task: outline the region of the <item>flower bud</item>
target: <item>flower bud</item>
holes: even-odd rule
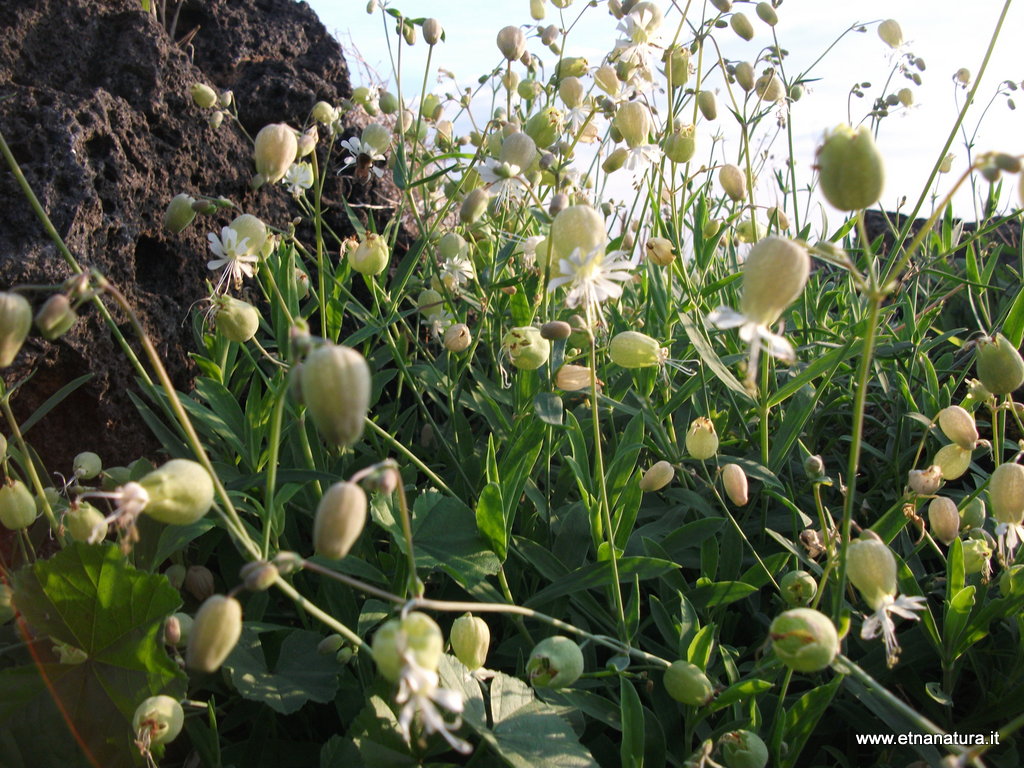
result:
[[[197,462],[185,459],[173,459],[141,478],[139,483],[149,496],[143,512],[165,524],[184,525],[192,523],[204,516],[213,505],[214,489],[209,472]]]
[[[756,13],[760,19],[770,26],[774,27],[778,22],[778,17],[776,12],[771,3],[767,2],[759,2],[756,7]]]
[[[0,489],[0,523],[10,530],[18,530],[26,528],[34,521],[37,513],[35,502],[27,487],[21,481],[9,479]]]
[[[196,200],[186,193],[181,193],[173,197],[164,213],[163,222],[164,227],[175,234],[182,232],[194,220],[196,212],[192,205]]]
[[[195,82],[191,87],[190,94],[193,101],[198,107],[205,109],[213,108],[218,103],[217,95],[214,89],[204,83]]]
[[[814,672],[822,670],[831,664],[839,650],[839,639],[835,626],[828,617],[816,610],[808,608],[793,608],[779,615],[771,624],[769,633],[776,656],[789,668],[799,672]]]
[[[584,667],[584,661],[581,649],[572,639],[562,636],[552,636],[543,640],[536,645],[531,653],[526,665],[526,671],[532,685],[539,688],[564,688],[574,683],[582,674]]]
[[[754,90],[763,101],[770,102],[775,102],[783,100],[786,95],[785,87],[773,70],[761,76],[755,81]]]
[[[877,29],[879,37],[891,48],[895,49],[899,48],[903,41],[903,36],[901,28],[897,21],[893,19],[888,19],[881,22]]]
[[[64,294],[58,293],[49,297],[35,316],[35,324],[41,336],[49,341],[53,341],[62,336],[71,328],[77,319],[77,315],[71,307],[69,298]]]
[[[458,659],[471,671],[481,668],[485,663],[490,641],[490,629],[484,620],[467,613],[453,621],[450,633],[450,640],[453,652]]]
[[[960,516],[955,503],[950,498],[938,496],[930,501],[928,511],[928,520],[934,536],[948,547],[958,534],[960,525]]]
[[[671,242],[666,238],[658,237],[651,237],[646,244],[646,253],[649,259],[659,266],[670,266],[675,259],[676,254]]]
[[[89,480],[96,478],[102,470],[102,461],[96,453],[86,451],[80,453],[75,456],[72,462],[72,467],[75,478]]]
[[[737,166],[730,164],[724,164],[719,171],[719,181],[724,190],[731,199],[738,202],[743,201],[746,197],[746,178],[742,170]]]
[[[752,39],[754,35],[754,30],[752,25],[748,18],[741,12],[734,12],[730,18],[730,25],[735,33],[744,40],[748,41]]]
[[[341,345],[325,344],[309,354],[303,363],[300,378],[302,396],[308,412],[321,436],[332,446],[351,446],[361,437],[369,407],[371,388],[371,379],[369,367],[361,354],[355,350]]]
[[[254,337],[259,328],[260,322],[260,315],[257,309],[247,302],[223,294],[215,299],[216,311],[215,315],[216,329],[229,341],[243,343]]]
[[[435,18],[427,18],[423,23],[422,28],[424,40],[429,46],[434,46],[441,40],[443,33],[443,29],[439,21]]]
[[[542,337],[539,329],[530,326],[512,328],[504,337],[502,343],[503,348],[507,351],[513,365],[517,368],[525,370],[536,370],[546,363],[550,354],[550,342]]]
[[[800,296],[808,279],[810,270],[810,260],[806,250],[792,240],[776,237],[768,237],[758,242],[750,251],[743,268],[741,311],[749,320],[760,325],[771,326],[787,307]]]
[[[688,452],[694,459],[706,460],[715,456],[718,450],[719,440],[713,423],[707,417],[699,417],[691,423],[685,437],[685,444]]]
[[[256,136],[254,154],[256,169],[263,182],[273,184],[281,180],[295,160],[298,152],[298,141],[294,130],[288,124],[269,124],[260,130]]]
[[[278,568],[272,563],[265,560],[257,560],[245,564],[240,570],[239,575],[246,589],[253,592],[267,591],[276,581],[279,575]]]
[[[650,111],[646,104],[640,101],[630,101],[620,105],[614,118],[614,124],[630,148],[634,148],[646,143],[652,126]]]
[[[595,71],[594,76],[595,82],[601,90],[610,96],[614,97],[618,95],[620,85],[614,67],[608,64],[604,64]]]
[[[714,696],[714,688],[710,681],[705,674],[698,666],[683,660],[679,660],[672,663],[665,673],[663,680],[664,686],[670,697],[677,701],[690,706],[703,706],[710,702]]]
[[[960,529],[967,531],[981,529],[987,516],[985,503],[981,498],[976,497],[964,505],[963,509],[960,510]]]
[[[526,39],[523,31],[520,27],[511,25],[503,28],[499,31],[496,41],[499,49],[506,60],[511,61],[519,60],[526,51]]]
[[[748,480],[746,474],[740,466],[734,463],[728,463],[722,467],[722,476],[723,486],[727,495],[734,505],[739,506],[744,506],[749,502],[748,491]]]
[[[0,368],[7,367],[13,362],[25,339],[31,327],[32,321],[32,310],[27,300],[19,294],[11,292],[0,292]]]
[[[186,654],[186,667],[199,672],[211,673],[219,669],[239,640],[242,629],[242,607],[236,598],[222,595],[213,595],[206,599],[195,616]]]
[[[471,190],[467,193],[462,203],[459,214],[460,221],[464,224],[471,224],[477,221],[483,214],[486,211],[489,200],[489,195],[483,188],[479,187]]]
[[[938,466],[943,480],[954,480],[962,476],[969,468],[972,457],[972,450],[965,449],[954,443],[941,447],[934,457],[933,465]]]
[[[642,492],[652,492],[660,490],[669,484],[674,479],[675,469],[668,461],[661,460],[652,465],[644,474],[639,482],[639,487]]]
[[[568,339],[572,332],[572,327],[567,323],[563,321],[551,321],[541,326],[541,334],[543,338],[550,340],[555,340]]]
[[[658,366],[664,363],[668,358],[669,350],[662,347],[658,341],[642,333],[634,331],[622,331],[612,338],[609,348],[609,355],[614,363],[624,368],[637,368]]]
[[[138,739],[145,744],[152,745],[169,743],[175,739],[183,727],[184,717],[183,709],[178,701],[170,696],[160,695],[147,698],[137,707],[133,715],[132,728]]]
[[[938,489],[942,480],[942,471],[939,466],[934,464],[923,470],[911,470],[908,474],[908,484],[911,490],[915,493],[922,496],[928,496],[934,494]]]
[[[403,656],[408,655],[418,666],[436,673],[443,653],[444,640],[441,630],[434,620],[424,613],[412,611],[403,619],[397,618],[389,620],[378,629],[372,640],[372,656],[382,676],[390,682],[398,682],[404,663]]]
[[[865,124],[855,129],[842,123],[826,135],[824,142],[817,150],[816,160],[821,191],[830,204],[842,211],[854,211],[867,208],[877,202],[881,196],[885,179],[883,159],[876,146],[870,130]]]
[[[329,103],[325,101],[318,101],[311,110],[311,117],[317,122],[323,125],[329,125],[339,118],[339,111]]]
[[[185,613],[179,612],[169,617],[165,628],[165,642],[169,645],[176,647],[186,645],[191,634],[194,623],[193,617]]]
[[[897,564],[891,549],[878,538],[861,538],[849,543],[847,550],[847,574],[850,581],[860,592],[865,601],[873,611],[877,611],[887,600],[897,594]]]
[[[712,91],[702,90],[697,95],[697,103],[699,110],[706,120],[712,121],[717,118],[717,105],[715,96]]]
[[[604,247],[607,242],[607,237],[604,221],[598,212],[589,205],[582,204],[567,207],[554,218],[550,228],[550,237],[552,248],[552,258],[556,260],[568,258],[577,247],[585,255],[597,248]]]
[[[1024,382],[1024,361],[1018,351],[1000,332],[993,337],[986,337],[977,342],[976,366],[979,379],[986,389],[994,395],[1006,395],[1019,388]]]
[[[353,270],[364,275],[375,275],[380,273],[389,265],[389,251],[386,241],[381,237],[373,233],[368,233],[363,241],[354,249],[348,252],[348,261]]]
[[[718,10],[722,13],[726,13],[730,11],[732,6],[731,0],[710,0],[711,4]]]
[[[1000,464],[991,475],[988,489],[989,499],[992,508],[993,516],[999,523],[1020,525],[1024,519],[1024,466],[1013,462]]]
[[[809,604],[817,592],[818,585],[812,574],[802,570],[797,570],[786,573],[780,581],[780,591],[784,601],[791,606],[805,606]]]
[[[737,730],[725,734],[718,740],[718,747],[722,755],[726,768],[764,768],[768,765],[769,753],[766,744],[757,734],[746,730]]]
[[[608,174],[613,173],[622,168],[629,155],[628,150],[622,146],[615,149],[606,157],[601,166],[603,171]]]
[[[365,524],[367,513],[367,496],[359,484],[343,481],[331,485],[324,494],[318,505],[315,518],[313,536],[314,549],[317,554],[328,558],[339,559],[345,557],[357,540]]]
[[[464,323],[458,323],[449,327],[445,333],[443,341],[444,346],[449,352],[458,353],[465,351],[470,345],[472,341],[472,335],[468,326]]]
[[[317,644],[317,652],[321,655],[334,655],[345,646],[345,642],[341,635],[335,633],[325,637]]]
[[[555,378],[555,386],[564,391],[577,391],[589,388],[591,385],[591,370],[588,366],[584,366],[572,364],[565,364],[559,368]],[[600,381],[598,385],[600,388]]]
[[[81,500],[75,505],[71,506],[65,514],[63,520],[65,526],[73,540],[85,543],[89,541],[95,528],[100,528],[103,532],[103,537],[106,536],[107,527],[104,523],[105,518],[102,512],[92,505]]]

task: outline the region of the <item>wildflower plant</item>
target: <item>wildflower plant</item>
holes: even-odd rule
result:
[[[855,718],[867,733],[898,726],[942,743],[870,749],[861,761],[1015,765],[1022,666],[1009,652],[1020,635],[1021,415],[1015,393],[1024,378],[1019,270],[996,244],[997,207],[968,236],[947,206],[957,186],[1020,173],[1019,147],[971,156],[968,170],[904,190],[913,219],[937,195],[922,228],[900,220],[872,233],[865,211],[882,193],[889,111],[905,108],[922,73],[895,20],[852,25],[844,32],[889,66],[891,79],[861,114],[799,117],[792,106],[820,87],[814,67],[801,70],[783,46],[787,6],[780,4],[543,1],[497,32],[491,60],[470,76],[431,69],[449,39],[442,20],[408,17],[398,3],[368,3],[387,29],[393,81],[360,83],[343,103],[315,102],[254,135],[249,195],[275,197],[291,214],[268,222],[199,191],[167,190],[166,236],[204,226],[210,253],[192,255],[209,269],[213,324],[193,314],[195,386],[172,382],[136,311],[114,283],[61,250],[76,279],[50,286],[13,286],[0,297],[0,366],[13,363],[34,326],[45,341],[95,310],[137,371],[139,416],[168,454],[114,468],[86,453],[72,467],[50,467],[28,429],[75,389],[74,381],[20,425],[9,406],[25,382],[4,383],[0,518],[14,544],[0,563],[0,616],[18,628],[0,637],[0,683],[12,680],[14,740],[28,732],[18,706],[34,691],[105,715],[112,731],[77,728],[83,746],[114,766],[187,757],[187,740],[209,765],[238,762],[254,716],[276,728],[278,715],[316,735],[321,764],[501,762],[510,765],[812,765],[834,762]],[[206,86],[185,93],[201,124],[239,131],[237,101]],[[609,12],[607,51],[581,50],[574,19]],[[967,730],[1000,731],[1001,741],[966,748],[941,739]],[[819,153],[798,153],[793,137],[806,128],[823,137]],[[427,71],[402,70],[411,45],[428,46]],[[366,186],[390,202],[364,205],[347,193]],[[974,99],[985,67],[956,86]],[[51,676],[30,691],[36,664]],[[874,90],[861,78],[850,100]]]

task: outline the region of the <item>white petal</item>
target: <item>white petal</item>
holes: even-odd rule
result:
[[[782,336],[772,333],[764,328],[760,328],[758,335],[764,344],[764,348],[774,357],[787,362],[791,362],[795,360],[795,351],[791,344]]]
[[[707,315],[706,322],[719,329],[729,329],[743,326],[749,322],[746,316],[727,306],[721,306]]]

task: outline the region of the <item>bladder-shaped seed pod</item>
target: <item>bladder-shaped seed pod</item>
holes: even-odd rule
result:
[[[221,595],[213,595],[205,600],[194,619],[186,653],[186,664],[188,668],[199,672],[212,673],[220,667],[238,642],[242,628],[242,611],[240,603],[233,597]]]
[[[365,524],[367,513],[367,496],[359,484],[348,482],[338,482],[329,487],[321,499],[316,512],[313,537],[315,552],[321,556],[337,559],[345,557],[357,540]]]

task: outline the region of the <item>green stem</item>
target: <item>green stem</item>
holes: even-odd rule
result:
[[[289,377],[285,377],[279,386],[270,424],[270,432],[268,436],[268,456],[266,466],[266,479],[264,497],[264,509],[266,516],[264,521],[263,554],[263,559],[270,558],[270,547],[271,531],[275,514],[275,498],[279,451],[280,451],[283,414],[289,388]]]
[[[370,653],[372,648],[353,631],[300,594],[294,587],[279,575],[274,585],[284,593],[296,604],[342,636],[352,644],[361,650]]]

